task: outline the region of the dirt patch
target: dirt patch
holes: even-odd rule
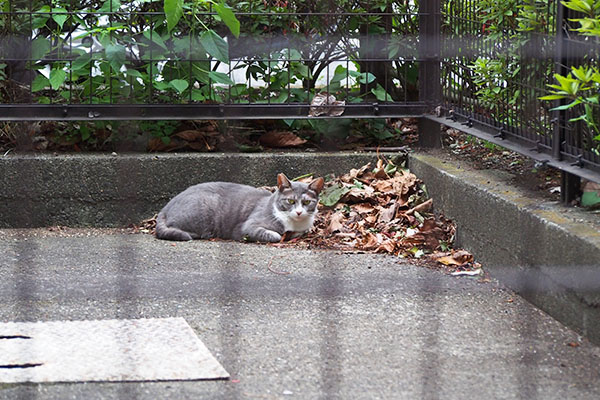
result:
[[[529,158],[496,145],[450,128],[444,128],[442,133],[443,147],[441,151],[437,151],[436,155],[449,161],[459,161],[466,162],[470,168],[481,170],[486,169],[503,171],[509,173],[510,177],[507,183],[521,188],[535,196],[552,201],[560,201],[561,174],[559,170],[541,164]]]

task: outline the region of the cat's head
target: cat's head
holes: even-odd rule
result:
[[[308,184],[300,182],[292,182],[281,172],[277,177],[278,189],[276,193],[275,205],[278,211],[284,214],[289,218],[296,221],[301,221],[309,218],[313,218],[316,213],[319,198],[319,194],[323,188],[324,182],[323,178],[317,178]]]

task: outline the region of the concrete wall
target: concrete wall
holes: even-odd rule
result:
[[[553,202],[544,202],[506,183],[508,176],[494,171],[475,171],[462,169],[459,163],[443,161],[437,157],[425,154],[414,154],[409,157],[409,167],[418,176],[426,182],[429,193],[433,198],[436,211],[442,212],[457,223],[456,244],[472,252],[483,265],[486,270],[530,301],[562,322],[574,328],[596,342],[600,344],[600,217]]]
[[[37,227],[54,225],[112,227],[126,226],[152,216],[160,210],[169,199],[189,186],[200,182],[221,180],[256,185],[276,185],[276,173],[283,172],[291,178],[308,173],[323,174],[347,172],[351,168],[376,160],[375,153],[341,153],[325,154],[297,153],[277,154],[273,153],[255,154],[195,154],[89,155],[12,155],[0,158],[0,228],[15,227]]]

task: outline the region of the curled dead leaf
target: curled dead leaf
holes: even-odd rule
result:
[[[473,256],[468,252],[464,250],[457,250],[459,251],[454,251],[449,255],[443,256],[436,259],[436,261],[445,265],[463,266],[464,265],[473,262]]]
[[[324,93],[319,93],[313,98],[309,112],[309,117],[315,117],[323,115],[334,116],[341,116],[344,112],[345,101],[338,101],[335,96]]]
[[[303,139],[291,132],[287,131],[269,131],[264,134],[259,138],[259,142],[262,146],[276,148],[297,147],[305,144],[308,140]]]

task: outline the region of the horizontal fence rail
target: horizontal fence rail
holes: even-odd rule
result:
[[[101,120],[366,118],[411,116],[426,117],[494,141],[584,178],[600,181],[599,38],[576,21],[592,17],[554,0],[515,0],[496,2],[483,0],[373,1],[315,1],[251,0],[243,2],[175,2],[182,8],[165,10],[165,1],[69,0],[0,0],[0,121]],[[560,84],[578,81],[581,91],[560,96]]]

